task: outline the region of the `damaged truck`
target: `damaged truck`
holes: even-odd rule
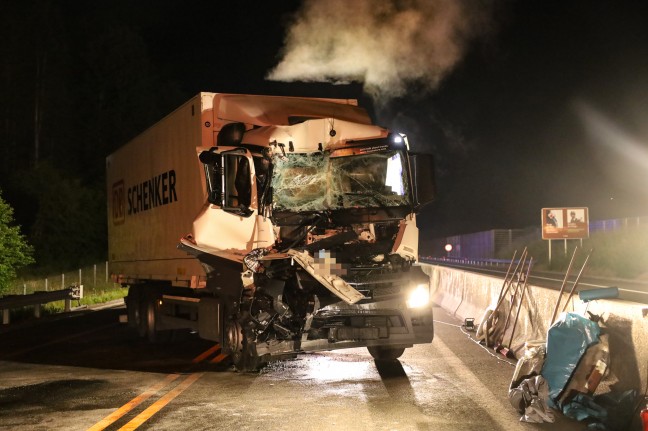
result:
[[[306,352],[365,347],[376,360],[396,360],[409,346],[432,342],[434,331],[428,278],[418,264],[418,230],[415,217],[421,207],[432,200],[434,192],[433,162],[431,155],[410,153],[407,137],[373,124],[367,112],[353,100],[205,93],[197,95],[107,158],[109,265],[113,280],[129,288],[126,302],[129,325],[152,342],[164,341],[178,331],[196,332],[201,338],[217,341],[239,371],[257,370],[268,362]]]

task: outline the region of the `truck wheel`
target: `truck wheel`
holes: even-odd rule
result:
[[[249,340],[239,323],[234,320],[227,325],[226,333],[228,348],[232,361],[238,372],[256,372],[265,365],[257,355],[255,343]]]
[[[154,343],[158,341],[156,326],[156,317],[155,302],[149,299],[145,304],[145,313],[141,316],[145,320],[146,330],[146,335],[149,342]]]
[[[128,295],[126,299],[128,322],[129,327],[134,329],[138,329],[140,324],[140,298],[139,289],[136,287],[130,287],[129,290]]]
[[[156,329],[159,316],[159,312],[157,306],[157,300],[153,298],[150,298],[144,302],[143,312],[140,319],[145,323],[141,326],[146,326],[146,333],[145,335],[150,343],[157,343],[168,342],[172,336],[172,330],[160,330]]]
[[[394,361],[401,356],[404,352],[406,348],[399,348],[383,346],[369,346],[367,348],[372,357],[376,360],[383,361]]]
[[[138,323],[137,327],[138,331],[138,335],[142,338],[147,337],[148,329],[148,323],[146,317],[148,313],[148,301],[146,301],[146,298],[142,297],[138,302],[138,320],[137,318]]]

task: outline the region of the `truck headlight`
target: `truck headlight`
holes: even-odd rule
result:
[[[421,308],[428,305],[430,300],[429,287],[425,284],[420,284],[413,290],[410,293],[407,300],[407,304],[408,308]]]

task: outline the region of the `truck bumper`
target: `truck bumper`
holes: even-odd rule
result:
[[[274,357],[292,353],[335,350],[349,348],[378,346],[399,348],[432,342],[434,336],[433,313],[431,306],[418,309],[408,309],[404,302],[394,300],[374,303],[350,305],[338,304],[320,309],[313,318],[312,327],[302,335],[301,340],[275,341],[256,344],[257,354],[266,360],[270,360]]]

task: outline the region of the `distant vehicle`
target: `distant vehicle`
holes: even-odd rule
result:
[[[396,360],[408,347],[433,340],[433,318],[429,295],[429,279],[417,264],[418,244],[417,211],[434,197],[432,156],[410,154],[406,136],[373,125],[367,113],[353,100],[200,93],[107,158],[109,257],[114,280],[130,288],[126,300],[129,323],[152,342],[166,338],[175,330],[194,330],[202,338],[218,341],[240,371],[256,370],[269,361],[290,357],[298,353],[366,346],[376,360]]]

